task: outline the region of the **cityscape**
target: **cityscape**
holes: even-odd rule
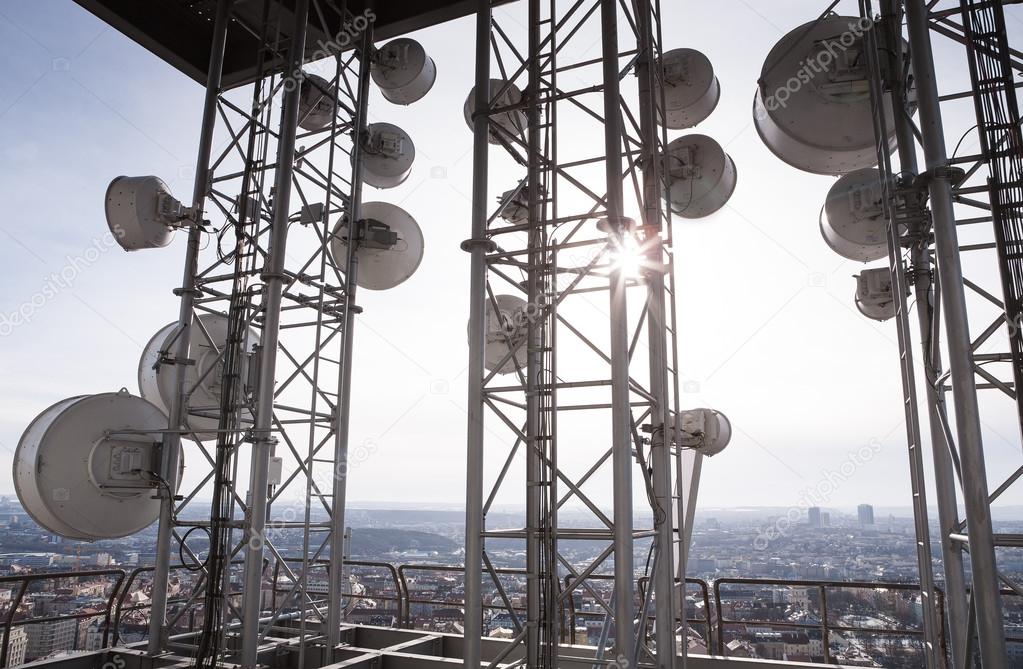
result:
[[[687,567],[685,643],[689,653],[873,667],[921,667],[921,611],[912,520],[909,514],[880,513],[867,503],[855,509],[808,508],[791,511],[766,508],[706,509],[697,518]],[[13,497],[0,497],[0,602],[10,626],[3,643],[4,667],[144,641],[148,634],[151,565],[154,559],[155,525],[126,539],[87,543],[63,540],[35,524]],[[463,513],[459,509],[349,509],[346,622],[461,634],[464,612],[463,565]],[[525,542],[503,538],[487,542],[496,582],[486,573],[484,633],[495,638],[514,638],[525,608]],[[263,584],[267,604],[284,611],[299,611],[292,586],[304,573],[310,593],[326,593],[325,555],[304,563],[301,530],[273,530],[283,561],[268,561]],[[589,576],[562,608],[559,624],[564,643],[596,646],[614,638],[603,607],[612,593],[611,562]],[[203,588],[202,565],[209,542],[202,536],[182,542],[179,564],[172,566],[170,619],[174,633],[194,632],[202,622],[201,601],[192,595]],[[1005,614],[1012,667],[1023,667],[1023,599],[1017,607],[1008,596]],[[602,550],[601,541],[576,541],[562,551],[573,564],[586,565]],[[1023,558],[1008,551],[998,557],[1009,577],[1023,576]],[[493,526],[513,526],[522,519],[512,511],[490,515]],[[998,532],[1023,532],[1023,522],[998,521]],[[636,565],[648,558],[649,542],[636,541]],[[240,571],[232,577],[232,587],[240,588]],[[229,598],[240,601],[236,588]]]

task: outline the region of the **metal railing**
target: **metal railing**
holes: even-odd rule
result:
[[[924,634],[922,627],[872,627],[836,624],[829,617],[828,590],[855,590],[920,592],[920,584],[845,581],[809,580],[798,581],[781,579],[723,578],[715,580],[713,584],[717,635],[717,650],[719,655],[724,655],[726,631],[729,626],[745,626],[789,629],[801,631],[819,631],[821,635],[823,656],[826,663],[831,664],[830,633],[851,633],[918,638],[923,642]],[[750,587],[817,589],[820,617],[817,622],[800,622],[785,620],[724,618],[722,600],[728,601],[728,593],[722,594],[722,586],[739,585]],[[943,592],[936,590],[940,624],[940,646],[944,656],[947,649],[944,617]]]
[[[919,584],[850,581],[731,578],[716,579],[711,586],[703,579],[686,578],[686,586],[697,586],[697,603],[703,603],[704,616],[687,617],[687,624],[704,628],[708,652],[724,656],[730,629],[744,626],[820,633],[822,642],[822,653],[826,662],[833,662],[829,641],[832,634],[856,634],[923,639],[923,628],[910,625],[881,627],[839,623],[834,620],[829,609],[829,593],[842,590],[889,591],[919,593]],[[20,626],[65,620],[102,619],[102,646],[120,645],[124,620],[132,614],[150,609],[150,601],[136,602],[131,600],[142,575],[153,571],[153,567],[147,566],[127,571],[119,569],[49,572],[0,577],[0,588],[7,584],[15,591],[0,627],[3,639],[0,649],[0,667],[6,667],[10,656],[11,630]],[[419,596],[410,585],[418,574],[441,573],[464,574],[464,568],[459,565],[427,564],[395,564],[379,561],[349,560],[345,565],[354,569],[377,570],[386,575],[389,582],[386,591],[345,592],[349,602],[372,600],[393,603],[396,614],[392,627],[412,628],[414,621],[412,610],[415,605],[461,608],[465,605],[457,589],[449,596]],[[738,596],[729,590],[737,587],[769,589],[802,588],[816,591],[820,619],[806,620],[725,617],[725,605]],[[84,611],[15,619],[32,585],[50,581],[102,579],[110,579],[104,587],[105,608],[100,611]],[[204,588],[204,577],[198,574],[190,592],[181,592],[170,598],[168,603],[181,606],[168,624],[175,626],[199,598]],[[575,643],[574,631],[578,618],[602,616],[602,612],[576,611],[574,599],[568,596],[561,616],[566,641]],[[500,586],[501,595],[483,608],[493,611],[508,611],[515,621],[523,609],[514,605]],[[289,589],[280,582],[282,567],[275,563],[270,571],[274,598]],[[524,569],[494,567],[493,580],[502,575],[525,577]],[[943,599],[940,589],[937,596],[942,625],[940,642],[943,652],[946,648]],[[588,575],[587,580],[598,581],[612,579],[609,574]],[[644,595],[649,583],[645,577],[638,579],[639,592]],[[329,561],[321,559],[310,564],[323,569]],[[188,569],[183,564],[171,567],[172,573]],[[182,631],[195,631],[192,618]],[[288,563],[301,563],[302,558],[285,558]],[[808,596],[807,612],[812,614]],[[687,587],[684,599],[692,592]]]
[[[6,667],[8,662],[12,629],[20,626],[68,620],[77,620],[102,617],[104,621],[103,646],[108,646],[110,619],[114,606],[114,601],[120,591],[126,575],[123,569],[104,569],[102,570],[52,572],[0,577],[0,587],[9,584],[17,586],[17,591],[12,598],[3,623],[3,640],[0,646],[0,667]],[[14,620],[30,584],[44,581],[93,578],[113,577],[105,610],[101,613],[90,611],[76,612]]]

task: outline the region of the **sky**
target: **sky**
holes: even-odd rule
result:
[[[905,507],[911,502],[895,326],[866,320],[853,306],[854,276],[862,266],[833,254],[819,234],[818,214],[834,178],[803,173],[781,162],[762,144],[752,124],[751,104],[763,59],[782,34],[816,17],[827,4],[778,0],[696,0],[665,4],[665,46],[697,48],[711,58],[723,91],[717,110],[695,130],[718,139],[737,165],[738,185],[726,207],[708,218],[675,222],[683,407],[715,407],[729,416],[735,433],[728,449],[705,464],[700,503],[709,506],[796,506],[825,480],[838,481],[821,506],[850,507],[862,502]],[[6,206],[0,221],[0,259],[6,269],[0,301],[0,469],[8,470],[22,431],[41,410],[68,396],[127,388],[137,393],[136,369],[142,346],[159,328],[176,318],[184,235],[164,249],[128,254],[104,242],[103,193],[115,175],[158,174],[182,200],[190,194],[203,93],[199,85],[68,0],[0,1],[0,194]],[[461,106],[472,84],[473,20],[469,17],[414,34],[438,65],[437,84],[425,99],[407,108],[390,105],[374,90],[370,103],[371,118],[399,124],[414,140],[418,154],[409,180],[394,190],[372,192],[367,198],[397,203],[416,216],[426,239],[426,255],[415,277],[392,291],[363,295],[354,371],[352,443],[367,447],[348,480],[351,503],[460,505],[464,502],[468,257],[458,246],[469,235],[471,135],[462,118]],[[987,466],[992,481],[1021,464],[1019,429],[1012,404],[984,390],[981,396]],[[962,90],[967,80],[962,48],[942,39],[934,45],[942,93]],[[944,123],[951,147],[975,123],[969,103],[949,108]],[[967,274],[995,290],[998,277],[989,260],[966,260]],[[494,198],[522,175],[498,160],[489,187]],[[1012,33],[1020,32],[1023,9],[1007,6]],[[865,447],[873,454],[851,469],[843,466]],[[27,322],[11,326],[9,314],[28,311]],[[500,9],[496,15],[514,23],[515,10]],[[843,0],[838,11],[852,14],[856,3]],[[0,492],[13,492],[12,480],[2,476]],[[1023,496],[1011,491],[1004,503],[1022,504]],[[960,151],[976,149],[970,134]],[[202,472],[196,461],[187,477]],[[513,493],[501,503],[520,503]]]

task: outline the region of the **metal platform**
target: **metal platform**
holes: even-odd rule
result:
[[[74,0],[81,6],[199,83],[206,84],[216,0]],[[286,39],[293,24],[293,0],[237,0],[234,5],[234,21],[242,30],[229,30],[223,73],[223,87],[230,88],[252,81],[257,69],[258,37],[264,10]],[[337,0],[334,4],[348,9],[354,15],[366,15],[371,4],[375,39],[383,40],[471,14],[477,4],[471,0],[376,0]],[[317,59],[349,48],[353,26],[341,26],[338,12],[311,12],[306,43],[306,61]],[[271,60],[279,66],[284,66],[279,54]]]

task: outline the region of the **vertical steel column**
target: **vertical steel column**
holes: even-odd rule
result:
[[[194,305],[197,294],[196,281],[199,251],[202,232],[200,228],[208,187],[209,167],[231,7],[234,0],[218,0],[212,38],[192,200],[192,223],[188,235],[181,288],[174,292],[180,297],[174,369],[174,392],[169,407],[168,431],[163,438],[161,469],[166,485],[159,489],[160,508],[155,562],[152,585],[152,604],[149,628],[148,653],[154,654],[164,650],[168,634],[166,623],[169,571],[172,549],[174,510],[174,496],[178,483],[178,465],[181,455],[181,428],[187,402],[185,382],[187,367],[183,362],[188,358]]]
[[[475,106],[473,113],[473,166],[471,238],[462,245],[470,254],[469,340],[465,547],[464,666],[468,669],[479,669],[481,660],[482,613],[481,586],[482,577],[483,479],[484,407],[483,402],[484,354],[486,334],[485,310],[487,273],[485,264],[487,211],[489,109],[490,105],[491,8],[489,0],[478,0],[476,29]]]
[[[272,430],[276,360],[278,349],[282,296],[286,276],[283,271],[285,261],[301,83],[309,5],[309,0],[295,0],[294,23],[288,53],[276,165],[274,198],[268,254],[261,278],[264,283],[262,310],[263,320],[260,342],[261,349],[252,440],[249,493],[242,602],[241,666],[246,669],[256,667],[259,631],[258,627],[262,596],[262,560],[264,551],[269,459],[275,440]]]
[[[620,263],[613,263],[610,275],[610,344],[612,395],[612,452],[614,513],[615,639],[615,660],[632,662],[635,655],[634,600],[632,473],[632,420],[629,383],[629,342],[626,276]],[[612,246],[618,253],[625,249],[625,236],[633,234],[624,215],[620,80],[617,29],[617,3],[613,0],[601,0],[604,129],[605,133],[606,201],[607,224]]]
[[[947,336],[958,442],[962,470],[964,503],[966,511],[972,569],[973,597],[981,656],[985,667],[1003,667],[1007,657],[990,511],[988,504],[988,488],[984,456],[957,232],[952,200],[952,183],[945,146],[929,31],[927,6],[925,0],[906,0],[907,28],[916,81],[923,149],[926,162],[932,218]]]
[[[945,582],[944,599],[950,639],[951,667],[964,666],[965,636],[969,619],[962,550],[949,536],[958,529],[958,512],[955,489],[955,474],[938,409],[940,399],[936,386],[942,367],[941,351],[937,340],[938,330],[933,326],[935,317],[932,266],[927,239],[915,239],[910,249],[911,265],[914,270],[913,282],[924,365],[929,429],[935,477],[935,497],[937,502],[939,533]],[[915,178],[919,174],[915,137],[910,117],[902,109],[906,96],[905,83],[902,78],[903,62],[901,43],[901,19],[898,0],[887,0],[884,4],[887,45],[891,76],[894,128],[896,133],[901,173]],[[908,231],[911,236],[919,237],[924,233],[917,221],[917,229]]]
[[[540,667],[540,646],[545,641],[549,641],[541,628],[541,566],[540,562],[541,496],[548,493],[542,489],[541,451],[546,445],[541,438],[541,424],[539,387],[543,370],[542,318],[530,318],[527,331],[525,400],[526,404],[526,549],[527,593],[526,650],[527,668]],[[527,300],[532,307],[539,307],[543,294],[543,266],[545,262],[543,236],[543,211],[540,205],[540,65],[540,0],[528,0],[528,97],[527,114],[528,142],[527,172],[529,241],[528,245]],[[539,309],[533,308],[530,313],[540,313]]]
[[[643,274],[647,288],[647,319],[649,354],[649,390],[655,402],[651,409],[651,459],[653,491],[655,503],[654,518],[656,549],[655,571],[652,582],[655,596],[655,625],[657,666],[661,669],[672,669],[676,655],[675,637],[674,556],[674,528],[672,518],[672,459],[670,439],[667,338],[664,273],[673,269],[665,264],[662,235],[664,196],[666,192],[661,181],[664,159],[658,147],[658,111],[661,92],[658,86],[661,77],[654,74],[655,61],[654,38],[650,0],[637,0],[634,4],[636,15],[638,57],[636,62],[643,168],[643,241],[646,261]]]
[[[358,308],[355,302],[357,290],[358,264],[357,248],[361,234],[358,222],[361,217],[363,178],[362,144],[366,131],[367,107],[371,68],[372,24],[368,24],[361,37],[360,68],[358,78],[358,99],[353,127],[354,137],[352,152],[352,188],[348,211],[349,222],[347,251],[345,261],[345,313],[342,334],[342,355],[339,377],[337,414],[335,421],[335,435],[334,472],[332,483],[330,530],[330,562],[328,568],[328,589],[327,642],[329,649],[340,643],[340,626],[343,614],[342,601],[344,540],[346,516],[346,495],[350,425],[351,380],[354,343],[354,326]]]

